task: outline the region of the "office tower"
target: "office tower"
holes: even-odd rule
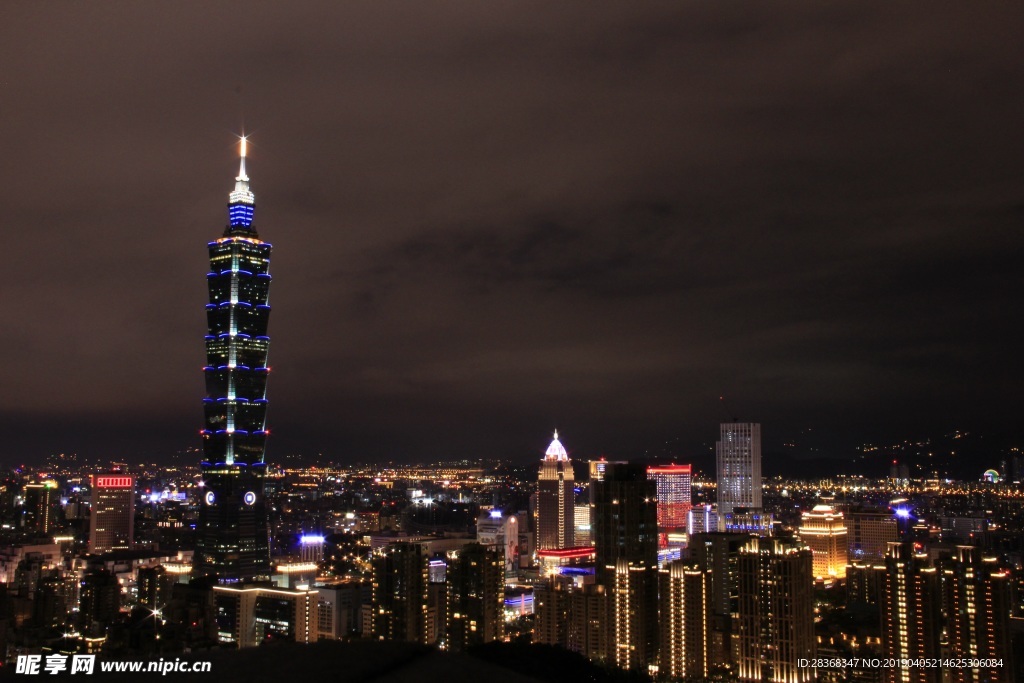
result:
[[[589,462],[589,478],[590,482],[601,481],[604,477],[605,471],[609,463],[606,459],[602,458],[598,460]]]
[[[1003,666],[991,666],[980,668],[953,668],[949,671],[953,683],[1010,683],[1014,669],[1014,652],[1010,642],[1011,576],[1008,570],[999,566],[998,558],[982,556],[979,547],[959,546],[956,558],[943,566],[943,583],[948,617],[947,621],[948,657],[955,659],[971,659],[983,662],[1001,662]]]
[[[318,593],[314,590],[278,588],[266,586],[252,586],[240,587],[219,585],[213,587],[217,617],[218,639],[222,646],[233,646],[239,648],[255,647],[265,643],[280,642],[313,643],[318,640]]]
[[[52,531],[55,521],[56,497],[56,482],[50,481],[28,484],[24,488],[23,496],[24,502],[22,524],[25,530],[43,535],[48,534]]]
[[[654,481],[656,485],[658,527],[661,531],[687,529],[688,515],[692,505],[691,488],[692,474],[690,465],[668,465],[648,467],[648,477]]]
[[[372,585],[371,636],[377,639],[427,643],[428,557],[421,544],[404,542],[388,545],[378,551],[372,559]]]
[[[119,550],[125,550],[133,548],[135,500],[134,476],[120,473],[93,476],[89,548],[90,553],[96,554]]]
[[[760,424],[752,423],[726,423],[720,425],[720,439],[716,444],[718,513],[720,517],[732,512],[737,508],[762,508],[761,457],[761,435]]]
[[[569,548],[574,546],[575,508],[574,480],[572,464],[565,449],[559,440],[556,429],[553,439],[546,452],[539,471],[536,516],[537,550]]]
[[[718,514],[715,504],[701,504],[692,508],[688,514],[687,529],[687,533],[692,536],[693,534],[716,532],[718,529]]]
[[[834,579],[844,579],[847,563],[847,532],[842,512],[836,511],[831,505],[819,504],[809,511],[803,512],[801,524],[798,533],[801,540],[811,549],[813,556],[813,570],[815,578]]]
[[[608,463],[603,480],[591,483],[591,492],[594,508],[594,537],[596,549],[597,582],[605,586],[611,600],[609,632],[609,662],[625,670],[646,670],[654,661],[657,650],[657,509],[655,483],[647,478],[646,468],[640,464]]]
[[[750,539],[740,550],[737,561],[738,581],[738,676],[741,681],[770,681],[774,683],[808,683],[815,680],[815,667],[799,665],[801,659],[814,659],[816,644],[814,629],[813,560],[811,552],[800,544],[780,539],[760,537]]]
[[[669,564],[659,572],[660,584],[661,630],[660,639],[659,674],[673,679],[704,680],[708,674],[708,648],[710,632],[710,591],[711,573],[703,571],[697,562],[680,560]]]
[[[888,510],[877,510],[855,509],[846,514],[848,557],[852,561],[879,562],[884,559],[889,543],[898,541],[899,535],[897,520]]]
[[[269,299],[271,245],[261,240],[252,225],[254,201],[245,167],[246,140],[242,138],[240,171],[228,203],[229,222],[222,237],[209,243],[210,271],[207,276],[210,301],[207,306],[205,423],[201,432],[204,450],[202,470],[204,488],[201,501],[193,577],[216,577],[222,582],[235,582],[270,578],[268,523],[264,497],[266,426],[266,401]]]
[[[501,550],[474,543],[464,546],[449,561],[447,571],[447,623],[445,643],[448,650],[455,652],[464,651],[473,646],[499,640],[503,633],[504,587],[504,560]]]
[[[714,532],[694,535],[689,538],[688,555],[705,572],[709,574],[709,601],[710,623],[708,656],[710,669],[721,671],[733,671],[736,667],[733,644],[733,622],[738,610],[738,598],[739,582],[737,565],[740,549],[749,542],[749,537],[727,533]]]
[[[926,555],[916,552],[913,543],[890,543],[884,563],[885,569],[882,591],[882,641],[884,658],[898,659],[930,659],[940,657],[941,605],[939,577],[934,567],[930,566]],[[939,683],[942,679],[942,670],[938,668],[916,667],[895,667],[884,671],[885,683]]]

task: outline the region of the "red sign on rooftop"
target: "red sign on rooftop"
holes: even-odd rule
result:
[[[133,476],[97,476],[95,479],[95,486],[98,488],[133,488]]]

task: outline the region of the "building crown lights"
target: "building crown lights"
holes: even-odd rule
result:
[[[545,459],[548,460],[566,461],[569,459],[567,452],[562,444],[559,440],[557,430],[555,430],[553,440],[549,446],[545,454]]]

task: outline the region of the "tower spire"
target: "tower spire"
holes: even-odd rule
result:
[[[247,136],[243,135],[240,139],[240,160],[239,173],[235,180],[234,190],[229,194],[229,220],[228,233],[239,230],[250,231],[253,218],[254,204],[254,196],[249,187],[249,178],[246,172],[245,164],[247,153]]]
[[[247,182],[249,179],[246,174],[245,163],[247,148],[247,137],[243,134],[240,139],[240,167],[239,174],[235,181]]]

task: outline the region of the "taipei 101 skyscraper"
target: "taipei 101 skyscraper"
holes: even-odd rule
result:
[[[220,584],[269,580],[270,567],[267,511],[264,499],[266,428],[266,389],[268,373],[269,264],[272,245],[261,240],[253,227],[254,199],[246,172],[246,138],[242,137],[240,170],[228,203],[229,222],[221,238],[208,243],[210,262],[208,289],[205,382],[205,423],[201,432],[204,449],[202,495],[193,578],[215,578]]]

